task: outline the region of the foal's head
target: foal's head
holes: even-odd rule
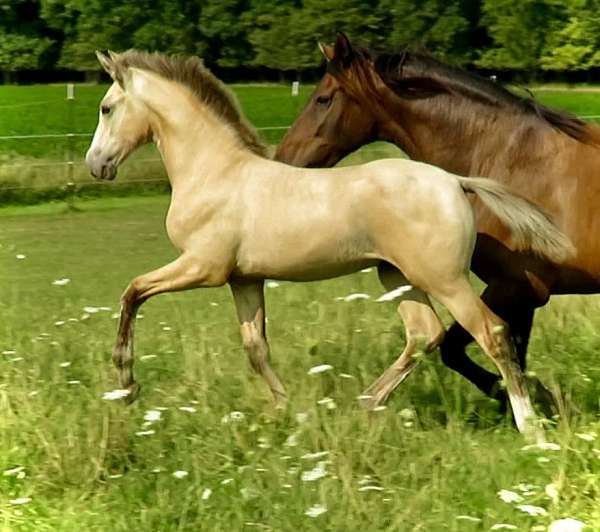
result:
[[[102,100],[100,106],[98,124],[90,147],[86,155],[86,162],[95,178],[111,180],[115,178],[119,164],[137,147],[141,144],[151,140],[151,133],[148,110],[139,99],[135,98],[131,89],[132,79],[131,69],[120,64],[118,55],[110,52],[106,55],[97,51],[97,56],[100,63],[113,80],[112,85]]]
[[[275,159],[298,166],[332,166],[343,157],[363,145],[375,139],[376,118],[363,93],[361,87],[364,83],[364,77],[370,75],[365,69],[359,68],[361,50],[353,48],[347,37],[340,33],[334,46],[318,45],[328,64],[326,73],[317,86],[305,108],[279,145]]]

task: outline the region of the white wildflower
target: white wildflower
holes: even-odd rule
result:
[[[310,368],[308,371],[308,375],[313,375],[321,373],[332,370],[334,366],[327,364],[322,364]]]
[[[63,278],[55,280],[52,283],[52,285],[59,286],[63,286],[67,285],[70,281],[70,279],[68,278]]]
[[[138,436],[147,436],[155,434],[155,431],[153,430],[146,430],[142,431],[139,431],[135,433]]]
[[[26,255],[24,254],[17,254],[16,257],[18,260],[22,260],[26,258]]]
[[[372,395],[364,394],[356,397],[357,400],[362,401],[369,400],[373,398],[373,396]]]
[[[212,490],[209,488],[205,488],[202,493],[201,495],[201,499],[204,500],[208,500],[212,494]]]
[[[144,355],[140,357],[140,361],[145,361],[150,360],[158,357],[154,354],[150,354],[148,355]]]
[[[301,476],[301,480],[305,482],[310,482],[315,481],[324,477],[327,475],[326,465],[326,461],[320,461],[312,470],[303,471]]]
[[[345,373],[339,373],[339,377],[341,378],[348,379],[354,379],[357,378],[353,376],[353,375]]]
[[[178,408],[181,412],[182,411],[190,413],[193,413],[197,411],[196,408],[189,406],[182,406]]]
[[[116,400],[121,399],[129,395],[130,391],[131,390],[123,389],[116,389],[111,391],[103,393],[102,399],[107,400]]]
[[[387,406],[383,405],[379,405],[371,409],[372,412],[376,412],[385,410],[386,408],[387,410]]]
[[[280,283],[270,280],[272,281],[267,281],[265,285],[268,288],[276,288],[280,286]]]
[[[570,518],[564,518],[562,519],[556,520],[551,523],[548,529],[548,532],[580,532],[584,529],[586,525],[582,522],[576,519]]]
[[[596,439],[596,435],[592,433],[576,433],[575,436],[583,440],[590,442],[595,440]]]
[[[60,367],[65,368],[70,366],[71,364],[71,362],[63,362],[59,364]]]
[[[227,478],[220,482],[221,485],[227,485],[233,482],[235,480],[232,478]]]
[[[559,498],[559,491],[556,485],[552,483],[550,483],[545,486],[545,493],[553,502],[557,502]]]
[[[302,424],[306,422],[308,418],[308,413],[302,412],[298,413],[297,413],[295,417],[296,421],[298,424]]]
[[[190,474],[186,471],[182,470],[178,470],[172,473],[172,475],[176,478],[181,479],[186,477]]]
[[[326,406],[326,408],[331,410],[335,409],[337,405],[333,399],[329,397],[324,398],[317,401],[317,404],[324,406]]]
[[[543,508],[538,506],[530,505],[517,505],[516,508],[523,512],[524,512],[530,515],[537,516],[543,516],[547,515],[547,511]]]
[[[515,525],[503,523],[497,523],[490,528],[490,530],[517,530],[517,528]]]
[[[66,322],[62,320],[60,320],[55,322],[55,326],[61,326],[65,324]]]
[[[369,295],[365,293],[352,293],[346,296],[336,297],[336,300],[339,301],[349,302],[357,300],[366,300],[370,299],[370,295]]]
[[[98,313],[100,309],[98,307],[90,306],[86,306],[82,308],[84,312],[90,314]]]
[[[301,456],[301,459],[311,460],[316,459],[322,458],[330,454],[330,452],[328,451],[320,451],[322,452],[307,453]]]
[[[522,496],[517,493],[513,491],[503,489],[499,491],[498,490],[497,494],[502,501],[506,503],[522,502],[523,500]]]
[[[160,410],[156,409],[154,410],[148,410],[145,414],[143,419],[148,422],[155,422],[160,420],[162,415]]]
[[[397,288],[384,294],[377,299],[376,302],[384,302],[391,301],[400,297],[407,292],[408,292],[414,288],[410,285],[406,285]]]
[[[327,512],[327,508],[326,505],[322,504],[315,504],[309,508],[305,511],[305,515],[306,515],[312,518],[315,518]]]
[[[241,412],[237,411],[233,411],[228,414],[222,417],[221,422],[222,424],[226,424],[232,422],[240,422],[244,420],[245,418],[245,414]]]
[[[364,485],[358,488],[359,493],[360,492],[371,491],[384,491],[384,488],[376,485]]]
[[[10,469],[6,470],[3,472],[3,476],[18,476],[19,473],[23,472],[25,468],[22,466],[17,466],[17,467]]]
[[[360,270],[361,273],[368,273],[372,271],[373,269],[374,268],[371,267],[367,268]]]
[[[9,500],[9,503],[13,505],[23,505],[29,503],[32,499],[29,497],[20,497],[22,498],[18,498]]]
[[[289,436],[288,437],[284,443],[284,446],[289,447],[293,447],[298,445],[297,437],[298,436],[294,433]]]

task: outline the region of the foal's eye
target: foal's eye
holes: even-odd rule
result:
[[[106,105],[102,105],[101,108],[101,113],[104,115],[106,115],[110,113],[111,109],[110,107]]]
[[[320,105],[326,105],[330,103],[331,99],[331,97],[329,96],[318,96],[316,99],[316,103]]]

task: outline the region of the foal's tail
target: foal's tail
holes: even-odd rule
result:
[[[513,193],[504,185],[490,179],[458,177],[464,191],[475,193],[481,200],[512,232],[515,244],[519,250],[531,250],[557,263],[561,263],[575,254],[575,248],[567,236],[561,232],[548,215],[530,201]]]

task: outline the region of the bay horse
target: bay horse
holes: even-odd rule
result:
[[[442,63],[425,53],[406,50],[400,54],[377,53],[352,45],[344,34],[339,34],[334,46],[319,45],[327,63],[326,72],[301,113],[278,147],[275,159],[298,166],[331,167],[349,153],[375,140],[382,140],[397,144],[411,159],[430,163],[460,175],[483,176],[506,185],[546,210],[574,243],[577,253],[564,263],[557,263],[526,251],[518,250],[507,226],[476,197],[474,203],[478,232],[471,270],[488,285],[481,296],[484,302],[509,325],[523,371],[535,309],[546,304],[552,294],[599,293],[600,286],[600,129],[564,112],[548,108],[529,98],[519,97],[495,82]],[[443,362],[467,378],[487,395],[505,402],[506,396],[500,385],[500,377],[480,367],[467,356],[464,349],[473,338],[458,322],[450,327],[440,347]],[[407,331],[409,351],[414,334],[432,339],[432,325],[437,319],[428,305],[413,305],[409,319],[420,326]],[[536,378],[540,399],[547,401],[551,397]],[[408,292],[403,299],[410,301],[413,296]]]
[[[140,389],[133,376],[133,328],[138,307],[149,298],[160,293],[229,284],[234,298],[244,346],[254,369],[265,379],[277,403],[286,400],[285,388],[267,360],[269,351],[265,333],[264,278],[306,281],[335,277],[383,263],[393,265],[393,269],[382,269],[382,279],[388,291],[410,283],[412,296],[425,303],[429,294],[437,298],[476,339],[504,376],[519,430],[531,437],[542,439],[522,372],[504,322],[488,309],[468,282],[468,271],[475,240],[474,215],[466,193],[475,193],[510,226],[520,246],[562,262],[572,253],[572,245],[538,208],[490,180],[459,177],[432,166],[402,159],[381,161],[345,169],[301,169],[270,160],[236,104],[230,91],[196,59],[130,51],[119,54],[98,54],[98,60],[114,81],[100,103],[99,122],[85,159],[94,177],[113,180],[120,164],[140,145],[154,140],[160,152],[173,190],[166,221],[167,234],[181,255],[163,267],[135,278],[124,292],[113,359],[129,401],[134,400]],[[439,322],[435,326],[436,338],[444,331]]]

